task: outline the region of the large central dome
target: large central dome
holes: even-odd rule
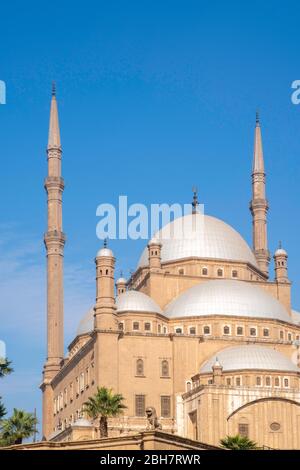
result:
[[[160,240],[162,244],[161,254],[163,263],[182,259],[192,257],[207,259],[225,260],[245,262],[258,267],[256,259],[252,251],[246,242],[236,230],[221,220],[211,216],[199,214],[190,214],[185,216],[178,218],[163,227],[154,237]],[[148,266],[148,249],[146,246],[138,263],[138,267]]]

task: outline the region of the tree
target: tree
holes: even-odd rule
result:
[[[100,418],[99,426],[100,430],[100,437],[108,437],[108,417],[113,417],[117,416],[122,413],[126,406],[122,403],[124,399],[121,394],[113,394],[112,390],[105,387],[97,388],[97,392],[94,396],[89,398],[87,402],[84,403],[84,410],[88,415],[90,417],[94,419]]]
[[[257,449],[257,445],[256,442],[252,441],[247,437],[241,436],[238,434],[234,436],[226,436],[226,438],[220,440],[221,446],[227,449],[232,450],[250,450]]]
[[[3,403],[2,402],[2,397],[0,397],[0,422],[1,420],[6,413],[6,410]]]
[[[7,375],[8,375],[13,372],[13,368],[10,367],[11,363],[12,362],[7,359],[0,358],[0,378],[2,378]]]
[[[28,413],[23,410],[19,410],[14,408],[12,416],[8,419],[2,420],[1,425],[1,434],[0,439],[7,445],[17,444],[21,444],[24,438],[28,438],[34,435],[36,429],[37,419],[32,413]]]

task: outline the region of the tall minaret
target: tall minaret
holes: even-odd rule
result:
[[[64,188],[64,182],[61,176],[61,159],[62,151],[61,147],[55,84],[52,84],[52,92],[48,144],[47,148],[48,164],[48,175],[45,181],[45,187],[47,194],[48,216],[48,229],[44,236],[47,256],[47,359],[44,368],[44,378],[42,386],[43,396],[43,433],[46,438],[52,431],[51,421],[52,411],[52,388],[50,384],[51,380],[57,373],[60,369],[62,360],[64,355],[63,332],[63,255],[65,240],[65,236],[62,230],[62,195]]]
[[[259,117],[257,112],[256,119],[254,151],[252,177],[252,199],[250,204],[250,208],[253,219],[253,249],[260,268],[268,277],[270,257],[268,248],[267,233],[267,222],[268,202],[266,198],[266,187],[264,163],[261,132]]]

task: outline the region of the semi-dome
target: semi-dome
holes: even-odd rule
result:
[[[289,358],[278,351],[269,347],[253,345],[240,346],[230,347],[220,351],[215,355],[214,355],[207,361],[204,364],[200,369],[200,373],[212,373],[212,368],[217,358],[224,371],[231,371],[247,369],[260,370],[270,370],[288,372],[300,372],[300,369]]]
[[[274,297],[260,287],[249,282],[234,280],[227,280],[217,280],[205,281],[190,288],[168,304],[164,313],[168,318],[199,316],[215,315],[248,317],[274,319],[280,320],[291,323],[291,318],[282,304]]]
[[[81,320],[77,329],[77,336],[89,333],[89,332],[93,331],[94,327],[94,308],[90,308],[86,313]]]
[[[192,257],[209,259],[239,261],[249,263],[254,266],[258,267],[256,259],[252,251],[246,242],[237,231],[223,221],[211,216],[200,214],[190,214],[178,218],[168,224],[155,234],[154,238],[160,240],[162,244],[161,255],[162,262],[167,262]],[[146,247],[143,252],[138,263],[138,267],[146,266],[149,264],[148,257],[148,248]]]
[[[145,294],[141,292],[133,290],[130,290],[126,292],[119,295],[116,300],[117,309],[117,313],[126,311],[137,312],[146,312],[157,313],[161,314],[162,312],[160,308],[152,298]]]

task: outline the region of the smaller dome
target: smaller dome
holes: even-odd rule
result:
[[[77,419],[73,424],[73,426],[87,427],[91,427],[92,426],[90,422],[87,419],[81,418]]]
[[[141,292],[133,290],[130,290],[126,292],[119,295],[116,299],[116,304],[118,313],[126,311],[137,312],[142,312],[157,313],[161,314],[162,312],[160,308],[152,298],[145,294]]]
[[[231,371],[247,369],[260,370],[274,370],[286,372],[300,372],[300,369],[289,358],[278,351],[269,347],[250,345],[245,345],[243,346],[236,346],[227,348],[218,352],[217,354],[218,360],[223,368],[223,371]],[[213,355],[201,368],[199,373],[208,373],[212,372],[212,368],[216,361],[216,355]]]
[[[97,252],[97,257],[112,257],[114,256],[112,250],[108,248],[104,248],[106,247],[102,248]]]
[[[126,284],[127,282],[127,280],[125,278],[121,277],[116,281],[116,285],[122,284]]]
[[[162,245],[162,243],[158,238],[154,237],[149,241],[148,246],[157,245],[163,246]]]
[[[278,256],[287,256],[287,252],[283,249],[282,248],[278,248],[275,253],[275,257]]]
[[[94,308],[90,308],[81,320],[78,327],[77,331],[76,336],[87,334],[92,331],[93,331],[94,327]]]
[[[300,325],[300,312],[293,309],[292,308],[292,313],[291,311],[293,323],[298,324],[296,325]]]

